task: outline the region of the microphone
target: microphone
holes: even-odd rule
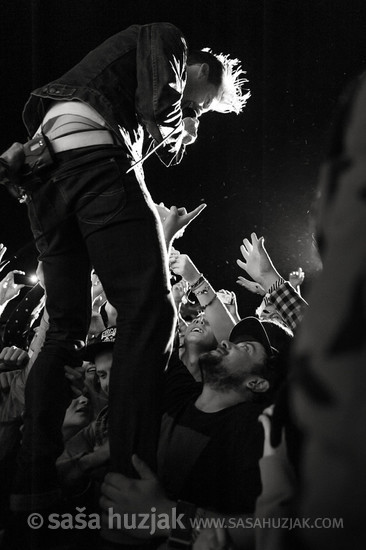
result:
[[[198,106],[195,102],[191,101],[185,104],[182,108],[182,118],[188,118],[186,117],[195,118],[199,118],[200,114],[200,110]]]

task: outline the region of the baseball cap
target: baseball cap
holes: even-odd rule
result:
[[[108,347],[106,346],[113,347],[116,339],[117,327],[113,326],[104,330],[94,338],[92,340],[86,347],[83,352],[83,357],[85,361],[94,361],[97,354]]]
[[[229,339],[232,343],[237,343],[241,341],[249,341],[253,340],[262,344],[269,356],[278,355],[290,342],[292,338],[290,331],[287,331],[280,326],[270,321],[265,321],[261,322],[258,318],[251,316],[243,319],[237,323],[231,332]]]

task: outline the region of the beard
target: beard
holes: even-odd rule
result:
[[[245,381],[248,373],[244,372],[228,373],[222,362],[222,357],[214,354],[211,352],[200,354],[199,361],[199,366],[201,370],[203,381],[203,383],[208,385],[212,388],[223,392],[233,390],[238,390]]]

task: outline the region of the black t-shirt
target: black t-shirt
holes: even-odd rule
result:
[[[160,479],[169,497],[175,500],[185,500],[207,509],[228,514],[250,513],[254,511],[255,501],[261,490],[260,473],[258,463],[263,451],[263,429],[257,419],[264,406],[256,403],[246,402],[212,413],[201,412],[194,404],[203,387],[194,380],[182,362],[175,358],[170,364],[166,377],[164,409],[158,455],[158,469]]]

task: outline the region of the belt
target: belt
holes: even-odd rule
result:
[[[114,145],[114,140],[113,136],[108,130],[89,130],[91,131],[78,132],[73,134],[62,136],[50,141],[54,153],[58,153],[79,148],[100,145]]]

